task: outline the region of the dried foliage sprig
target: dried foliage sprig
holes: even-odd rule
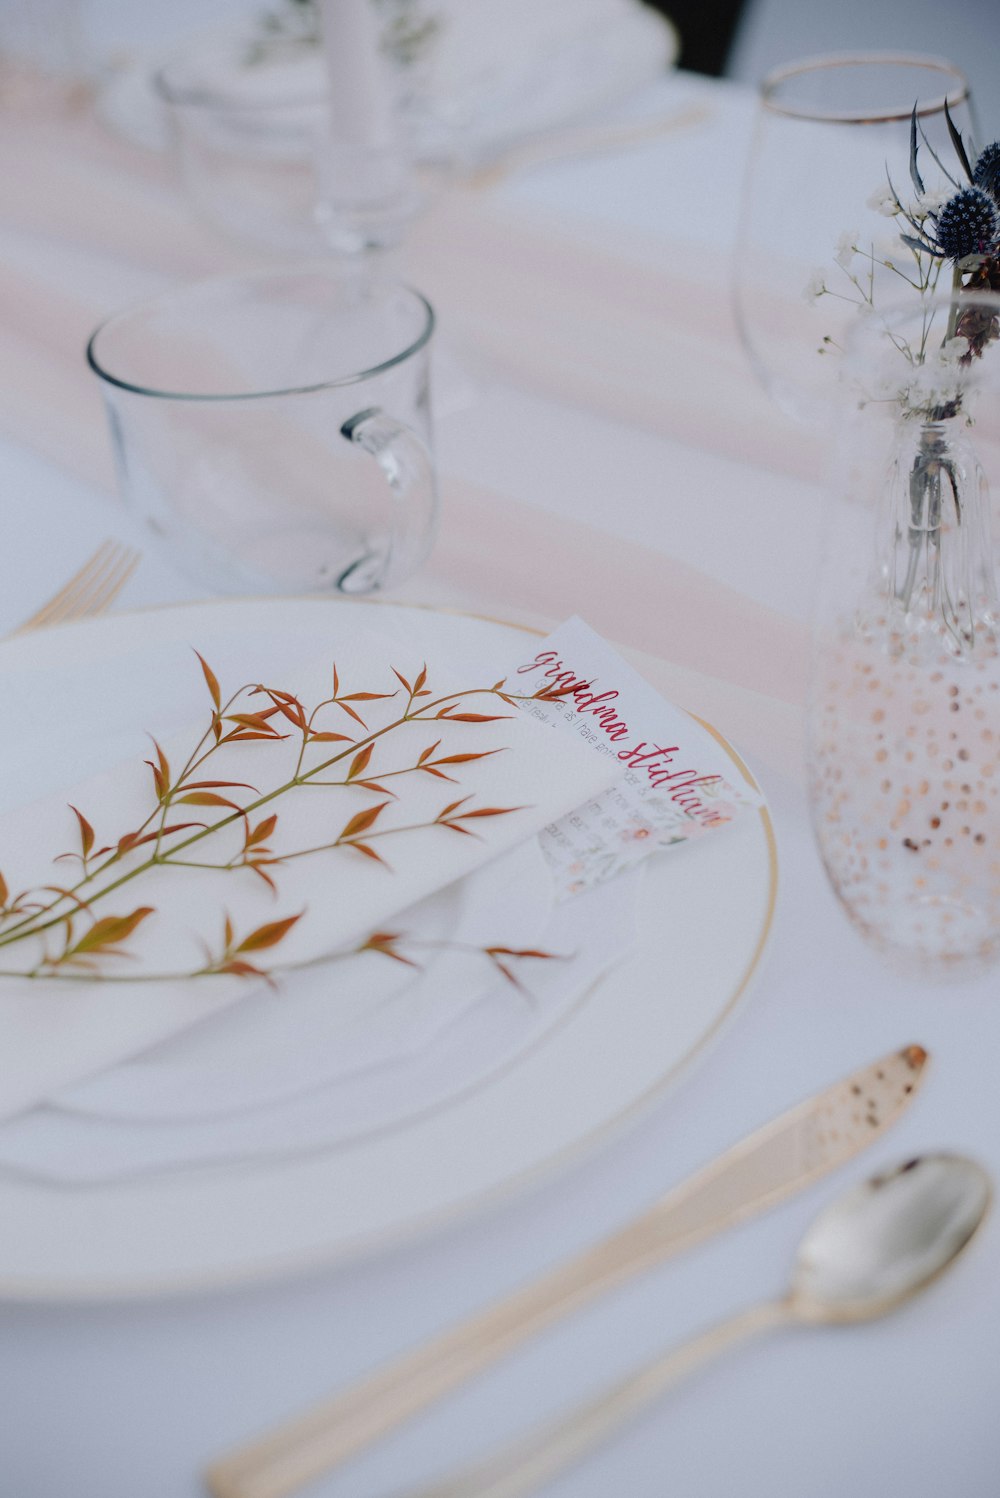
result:
[[[953,293],[957,295],[944,337],[935,349],[931,342],[932,318],[926,315],[919,340],[911,344],[887,327],[885,333],[911,368],[923,366],[933,353],[939,365],[937,388],[919,390],[927,415],[939,420],[959,412],[962,392],[954,379],[959,368],[969,366],[1000,333],[997,318],[975,307],[961,309],[961,293],[1000,291],[1000,141],[979,152],[964,141],[945,102],[944,113],[955,161],[949,171],[931,144],[915,106],[911,115],[908,169],[914,197],[904,200],[887,168],[886,182],[868,199],[868,206],[896,221],[896,245],[887,247],[864,242],[858,230],[848,230],[842,235],[834,257],[838,278],[832,286],[827,271],[815,273],[806,291],[808,300],[828,296],[854,303],[864,314],[876,313],[876,272],[887,270],[924,298],[936,291],[943,268],[950,264]],[[929,154],[949,186],[943,190],[927,189],[920,163],[921,147]],[[828,335],[819,347],[822,354],[838,347]]]
[[[503,746],[441,754],[444,724],[483,725],[509,720],[510,713],[470,711],[472,699],[490,698],[510,708],[528,698],[505,691],[505,680],[435,696],[428,685],[426,664],[411,680],[392,667],[397,684],[392,691],[344,690],[336,664],[332,669],[330,694],[308,710],[296,694],[259,683],[246,683],[224,700],[217,677],[205,658],[195,651],[212,704],[208,724],[177,772],[155,738],[149,766],[153,803],[142,823],[100,846],[88,816],[73,805],[78,846],[55,857],[78,867],[74,883],[43,885],[13,893],[0,872],[0,977],[81,981],[161,981],[224,975],[271,979],[276,973],[312,963],[261,965],[258,954],[279,947],[304,912],[277,918],[238,937],[229,914],[223,913],[223,943],[201,966],[184,972],[123,974],[108,969],[136,955],[128,942],[157,909],[142,903],[120,913],[102,914],[93,908],[155,870],[193,868],[230,874],[245,870],[278,895],[277,873],[284,864],[322,852],[357,853],[391,871],[391,864],[373,843],[413,833],[442,830],[473,837],[483,820],[510,815],[522,807],[475,805],[472,792],[448,802],[433,815],[414,822],[382,824],[383,813],[401,798],[383,782],[417,775],[457,783],[455,771],[505,751]],[[277,851],[273,842],[280,815],[270,805],[303,789],[357,790],[379,799],[351,814],[334,836],[307,847]],[[293,772],[269,788],[212,774],[209,761],[228,745],[253,743],[273,745],[290,739],[296,748]],[[397,764],[372,765],[392,737],[416,725],[440,725],[437,737]],[[376,934],[358,947],[319,959],[324,961],[368,950],[402,961],[399,935]],[[497,947],[480,948],[506,979],[520,986],[505,959],[546,957],[550,954]],[[363,715],[366,704],[400,699],[397,712],[378,728],[370,728]],[[29,950],[31,961],[8,968],[6,958]],[[547,700],[561,695],[562,689],[541,688],[533,697]],[[231,852],[217,846],[228,830],[228,842]],[[191,817],[187,807],[209,815]]]

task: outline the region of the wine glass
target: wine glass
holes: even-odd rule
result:
[[[955,127],[968,142],[972,123],[969,86],[957,66],[930,57],[873,54],[827,56],[796,62],[772,72],[761,85],[738,234],[734,282],[737,322],[754,370],[780,408],[805,421],[827,412],[836,377],[837,353],[860,310],[909,294],[904,282],[930,275],[925,291],[933,293],[942,263],[921,271],[899,236],[909,231],[896,206],[909,207],[917,193],[910,174],[911,130],[916,130],[925,207],[948,198],[965,181],[949,134],[946,106]]]
[[[160,66],[152,81],[166,113],[174,151],[188,195],[202,217],[235,239],[282,257],[312,257],[326,250],[369,263],[372,253],[396,246],[423,199],[398,135],[343,144],[338,149],[332,136],[329,85],[318,40],[293,36],[254,38],[231,34],[197,41]]]

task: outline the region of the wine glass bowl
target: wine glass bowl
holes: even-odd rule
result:
[[[925,273],[900,238],[900,231],[912,233],[893,200],[907,208],[916,193],[909,171],[911,121],[915,118],[927,205],[946,198],[962,184],[962,174],[949,135],[946,107],[957,129],[968,139],[971,123],[969,87],[961,72],[949,62],[926,57],[871,54],[827,56],[798,62],[771,73],[761,85],[739,225],[734,280],[737,319],[744,345],[758,376],[778,406],[799,419],[812,420],[827,412],[836,376],[837,354],[859,312],[907,294],[905,283]],[[926,290],[933,291],[941,262],[933,262]]]
[[[317,42],[300,37],[248,38],[235,32],[189,48],[167,61],[154,76],[154,87],[166,113],[172,146],[188,196],[202,218],[237,241],[282,256],[306,257],[330,249],[348,254],[396,243],[421,204],[421,192],[397,139],[381,145],[363,140],[350,147],[351,161],[337,161],[331,131],[329,88]],[[337,167],[345,168],[356,185],[348,201],[338,189]]]

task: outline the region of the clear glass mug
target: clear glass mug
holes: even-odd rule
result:
[[[346,278],[331,268],[319,267],[223,278],[188,285],[113,316],[98,328],[87,347],[88,363],[102,381],[122,493],[193,580],[214,592],[367,592],[394,587],[418,567],[433,546],[438,507],[429,404],[429,349],[435,314],[421,294],[398,284]]]

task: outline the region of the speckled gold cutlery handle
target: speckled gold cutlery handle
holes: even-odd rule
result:
[[[766,1125],[676,1189],[625,1228],[491,1308],[379,1370],[359,1384],[214,1463],[205,1474],[213,1498],[283,1498],[353,1456],[486,1368],[531,1336],[615,1286],[701,1240],[768,1207],[843,1163],[882,1133],[905,1108],[919,1084],[927,1057],[921,1046],[910,1046],[858,1071]]]

